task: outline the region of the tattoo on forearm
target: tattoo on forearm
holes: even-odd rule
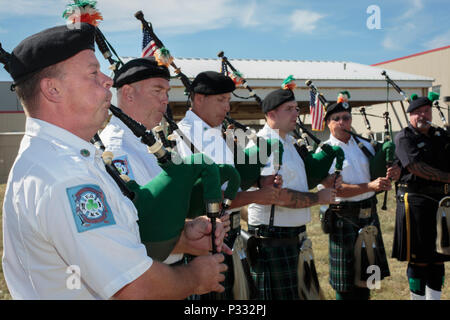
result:
[[[415,163],[408,165],[407,169],[412,173],[415,175],[425,179],[435,181],[446,182],[450,181],[450,173],[442,171],[438,169],[432,167],[422,162],[417,162],[419,163]]]
[[[315,193],[305,192],[301,192],[288,189],[287,188],[288,198],[288,202],[284,205],[283,206],[291,208],[305,208],[310,207],[316,204],[317,204],[319,199],[317,194]]]

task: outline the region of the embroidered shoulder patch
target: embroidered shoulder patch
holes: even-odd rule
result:
[[[122,156],[114,158],[112,162],[121,174],[126,175],[129,177],[131,178],[129,179],[135,180],[131,167],[129,163],[127,155],[123,155],[125,156]]]
[[[79,233],[93,229],[116,224],[114,217],[108,204],[104,193],[98,185],[81,185],[66,189],[77,229]]]

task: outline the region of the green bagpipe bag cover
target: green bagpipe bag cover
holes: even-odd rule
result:
[[[241,189],[245,191],[255,184],[256,184],[260,176],[261,169],[266,165],[272,153],[274,154],[274,159],[278,159],[280,166],[284,150],[282,143],[277,139],[263,139],[259,137],[257,140],[257,144],[253,146],[240,151],[235,151],[235,168],[239,173],[241,180]]]
[[[193,154],[177,164],[170,162],[160,165],[162,172],[148,183],[142,186],[138,185],[134,180],[128,182],[127,187],[135,193],[134,204],[138,212],[138,222],[141,240],[146,246],[148,255],[156,260],[161,261],[165,260],[173,249],[179,238],[183,229],[190,205],[192,190],[195,182],[201,178],[204,187],[203,202],[207,203],[220,202],[222,198],[219,170],[217,165],[203,154]]]
[[[333,162],[336,157],[336,162],[335,166],[336,170],[342,170],[343,162],[345,158],[345,155],[342,149],[338,146],[331,146],[327,144],[321,145],[321,151],[315,153],[309,152],[307,156],[304,160],[305,168],[308,184],[308,188],[311,189],[315,188],[328,174],[330,168]]]
[[[224,164],[218,164],[219,171],[220,177],[220,184],[223,185],[227,180],[228,182],[227,186],[224,192],[224,198],[234,200],[239,189],[241,180],[240,176],[238,172],[232,165]],[[205,202],[203,198],[204,184],[202,179],[198,179],[194,184],[192,191],[190,202],[189,210],[187,216],[189,218],[194,218],[203,215],[205,210]]]
[[[393,162],[395,155],[395,145],[392,141],[388,140],[381,144],[378,144],[375,149],[375,155],[369,161],[370,168],[371,180],[373,180],[379,177],[386,177],[387,166],[388,162]]]

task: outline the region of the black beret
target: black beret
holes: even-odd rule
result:
[[[70,58],[80,52],[87,49],[95,50],[95,29],[92,25],[85,23],[80,23],[79,28],[71,27],[63,25],[46,29],[27,38],[20,42],[18,46],[13,50],[9,64],[9,71],[14,81],[15,85],[32,74],[52,65],[56,64]]]
[[[411,101],[411,102],[407,110],[408,114],[409,113],[418,108],[423,106],[427,105],[431,107],[432,106],[432,102],[426,97],[421,97]]]
[[[231,78],[220,73],[213,71],[206,71],[198,74],[192,83],[192,90],[194,93],[198,93],[206,95],[213,95],[227,93],[231,92],[235,90],[235,84]]]
[[[289,101],[295,101],[295,97],[293,91],[288,89],[278,89],[276,90],[271,92],[266,96],[262,102],[262,111],[265,113],[275,109],[282,104]]]
[[[163,78],[169,81],[170,77],[170,73],[167,67],[162,65],[159,65],[154,56],[147,57],[134,59],[128,62],[121,67],[115,74],[113,87],[118,88],[122,87],[123,85],[132,83],[136,82],[150,78]]]
[[[351,113],[351,109],[350,105],[346,102],[340,102],[338,103],[334,103],[329,106],[326,111],[326,113],[324,118],[325,122],[332,114],[341,112],[346,111],[350,113]]]

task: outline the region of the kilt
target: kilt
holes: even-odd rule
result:
[[[345,214],[345,212],[340,212],[342,217],[336,217],[334,221],[334,229],[329,235],[329,283],[335,291],[342,292],[350,291],[354,288],[355,276],[355,244],[358,237],[359,230],[367,226],[372,225],[376,227],[378,231],[376,238],[376,242],[379,255],[378,266],[380,269],[380,280],[390,275],[390,273],[385,250],[381,232],[379,220],[376,208],[376,197],[363,201],[369,203],[371,213],[366,217],[362,217],[352,214]]]
[[[450,256],[440,254],[436,252],[436,238],[437,234],[436,225],[437,227],[436,215],[440,200],[445,195],[423,195],[415,193],[408,193],[407,197],[409,211],[407,215],[404,200],[405,190],[400,189],[397,193],[397,199],[396,220],[392,253],[392,257],[400,261],[406,261],[422,263],[432,263],[450,261]]]
[[[258,255],[255,265],[251,268],[251,272],[256,288],[256,299],[261,300],[299,300],[298,289],[298,267],[299,251],[301,244],[300,240],[296,245],[291,245],[272,247],[262,247],[258,249]],[[281,239],[298,237],[300,233],[305,232],[306,226],[296,227],[275,227],[272,232],[268,230],[268,226],[254,226],[248,225],[249,233],[256,234],[263,237]]]

